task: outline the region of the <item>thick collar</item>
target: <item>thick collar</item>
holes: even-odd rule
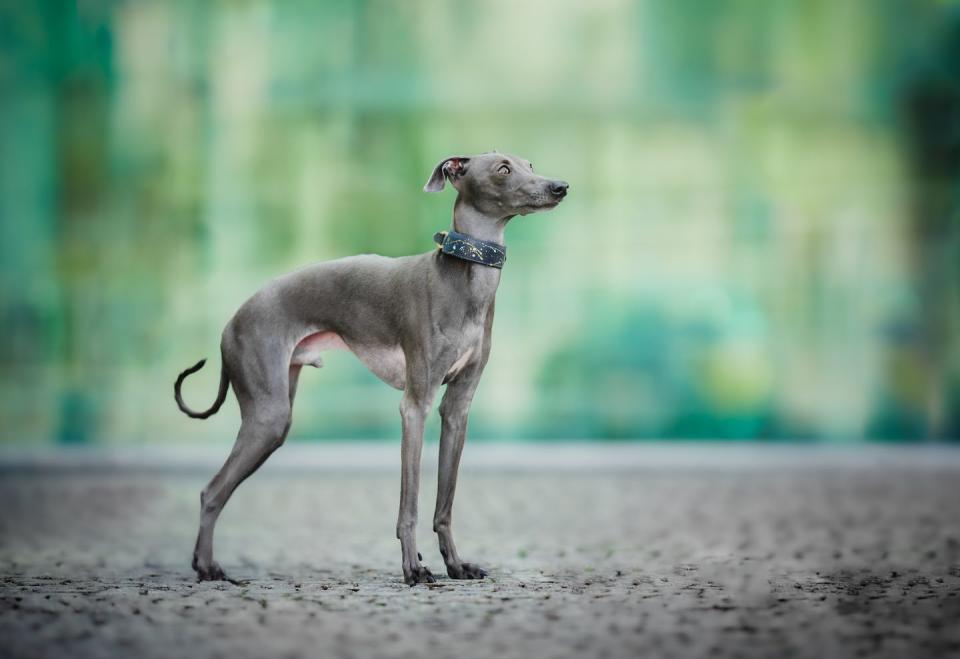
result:
[[[434,240],[440,250],[445,254],[464,260],[496,268],[501,269],[506,259],[506,246],[497,243],[476,238],[452,230],[434,234]]]

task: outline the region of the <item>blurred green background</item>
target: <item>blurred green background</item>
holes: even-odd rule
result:
[[[175,374],[205,355],[213,359],[184,389],[190,405],[205,408],[216,394],[220,330],[240,303],[267,279],[310,262],[362,252],[402,255],[432,249],[432,232],[449,227],[454,192],[426,195],[420,189],[435,163],[445,156],[497,149],[530,158],[541,173],[570,181],[571,196],[556,212],[516,219],[507,231],[510,256],[499,291],[493,352],[470,419],[474,440],[731,438],[755,440],[934,440],[960,437],[960,4],[945,1],[735,2],[597,0],[593,1],[152,1],[4,2],[0,11],[0,433],[4,442],[192,442],[205,438],[231,440],[239,423],[232,395],[219,415],[202,424],[180,415],[171,397]],[[309,439],[397,437],[399,393],[380,383],[345,352],[302,376],[291,437]]]

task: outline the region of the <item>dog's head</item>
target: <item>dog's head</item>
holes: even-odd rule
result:
[[[546,178],[534,172],[532,164],[527,160],[511,155],[491,152],[476,156],[454,156],[445,159],[438,164],[424,187],[427,192],[442,191],[447,180],[458,191],[460,200],[468,203],[484,214],[499,218],[506,218],[551,209],[558,205],[566,196],[569,186],[565,181]]]

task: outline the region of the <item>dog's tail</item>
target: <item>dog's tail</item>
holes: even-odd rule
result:
[[[196,412],[187,407],[182,398],[180,389],[182,384],[186,377],[200,370],[204,365],[207,360],[203,359],[193,366],[180,373],[174,385],[175,400],[180,410],[188,416],[192,418],[205,419],[216,413],[222,405],[225,400],[229,384],[229,379],[226,371],[222,366],[221,371],[221,377],[218,394],[216,399],[212,406],[207,410],[202,412]]]

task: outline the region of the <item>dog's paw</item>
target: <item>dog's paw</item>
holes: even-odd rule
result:
[[[194,567],[197,573],[198,581],[233,581],[228,579],[221,567],[216,562],[212,562],[209,566],[205,567],[195,564]]]
[[[404,570],[404,578],[406,585],[413,586],[419,583],[435,583],[436,579],[427,567],[423,566],[418,566],[410,570]]]
[[[487,576],[487,572],[478,566],[473,564],[463,562],[457,565],[447,567],[448,576],[453,579],[462,579],[467,580],[478,579],[482,579]]]

